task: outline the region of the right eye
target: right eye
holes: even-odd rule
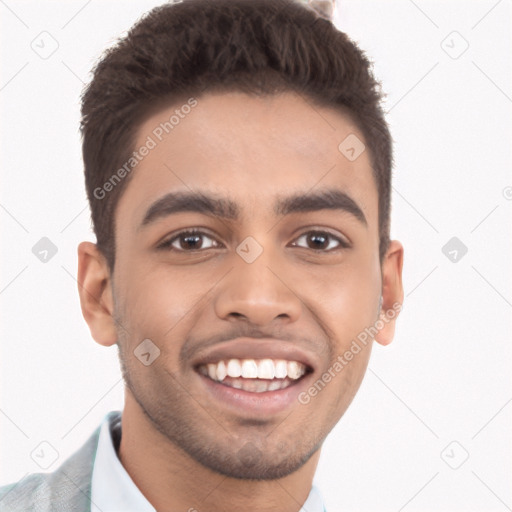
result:
[[[174,235],[160,244],[157,248],[158,249],[182,252],[193,252],[218,247],[212,244],[206,247],[203,247],[203,243],[201,243],[201,239],[204,237],[208,238],[213,241],[214,240],[208,233],[195,229],[189,229]],[[219,243],[215,241],[215,243]]]

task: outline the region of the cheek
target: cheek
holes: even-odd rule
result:
[[[356,394],[364,377],[371,351],[371,344],[355,348],[349,343],[335,353],[331,362],[317,377],[299,398],[302,404],[311,404],[316,410],[315,419],[329,432],[343,415],[350,405]]]
[[[311,304],[339,337],[340,341],[344,342],[378,319],[378,305],[380,293],[380,270],[377,259],[376,263],[359,252],[350,255],[342,264],[308,273],[302,279],[300,289],[303,297],[307,297],[307,304]]]
[[[124,319],[129,324],[128,329],[131,338],[142,339],[146,337],[163,342],[179,332],[189,328],[191,313],[202,305],[208,299],[207,293],[211,286],[211,275],[198,271],[186,271],[182,268],[177,270],[164,265],[153,264],[151,266],[140,264],[132,269],[127,268],[122,281],[124,285],[117,293],[122,297]]]

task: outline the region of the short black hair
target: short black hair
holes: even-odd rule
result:
[[[93,70],[93,77],[82,94],[81,127],[85,181],[97,246],[106,259],[112,273],[115,260],[115,208],[132,174],[124,172],[125,177],[112,185],[114,174],[130,159],[141,122],[156,105],[172,104],[179,99],[217,91],[240,91],[255,95],[265,95],[290,90],[315,103],[337,109],[350,116],[365,138],[379,195],[379,256],[381,263],[389,243],[391,173],[393,164],[392,142],[381,104],[382,96],[381,85],[373,76],[371,63],[363,51],[332,23],[310,8],[294,0],[185,0],[178,3],[168,3],[150,10],[112,47],[108,49]],[[104,185],[110,181],[107,195]]]

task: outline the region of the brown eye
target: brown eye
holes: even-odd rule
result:
[[[318,231],[310,231],[300,236],[297,240],[305,240],[306,244],[306,248],[328,252],[340,248],[346,248],[350,245],[340,238],[335,236],[329,232],[317,230]]]
[[[190,230],[179,233],[158,246],[158,249],[165,249],[185,252],[189,252],[206,249],[218,246],[219,245],[212,244],[204,243],[204,238],[214,241],[212,237],[206,233],[198,230]]]

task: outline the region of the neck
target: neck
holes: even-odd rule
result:
[[[228,477],[203,466],[169,440],[154,427],[127,390],[122,422],[122,435],[119,450],[119,459],[137,487],[156,510],[184,510],[188,511],[233,512],[243,510],[262,512],[279,510],[283,512],[298,512],[308,497],[321,450],[319,450],[298,470],[283,478],[272,480],[245,480]]]

